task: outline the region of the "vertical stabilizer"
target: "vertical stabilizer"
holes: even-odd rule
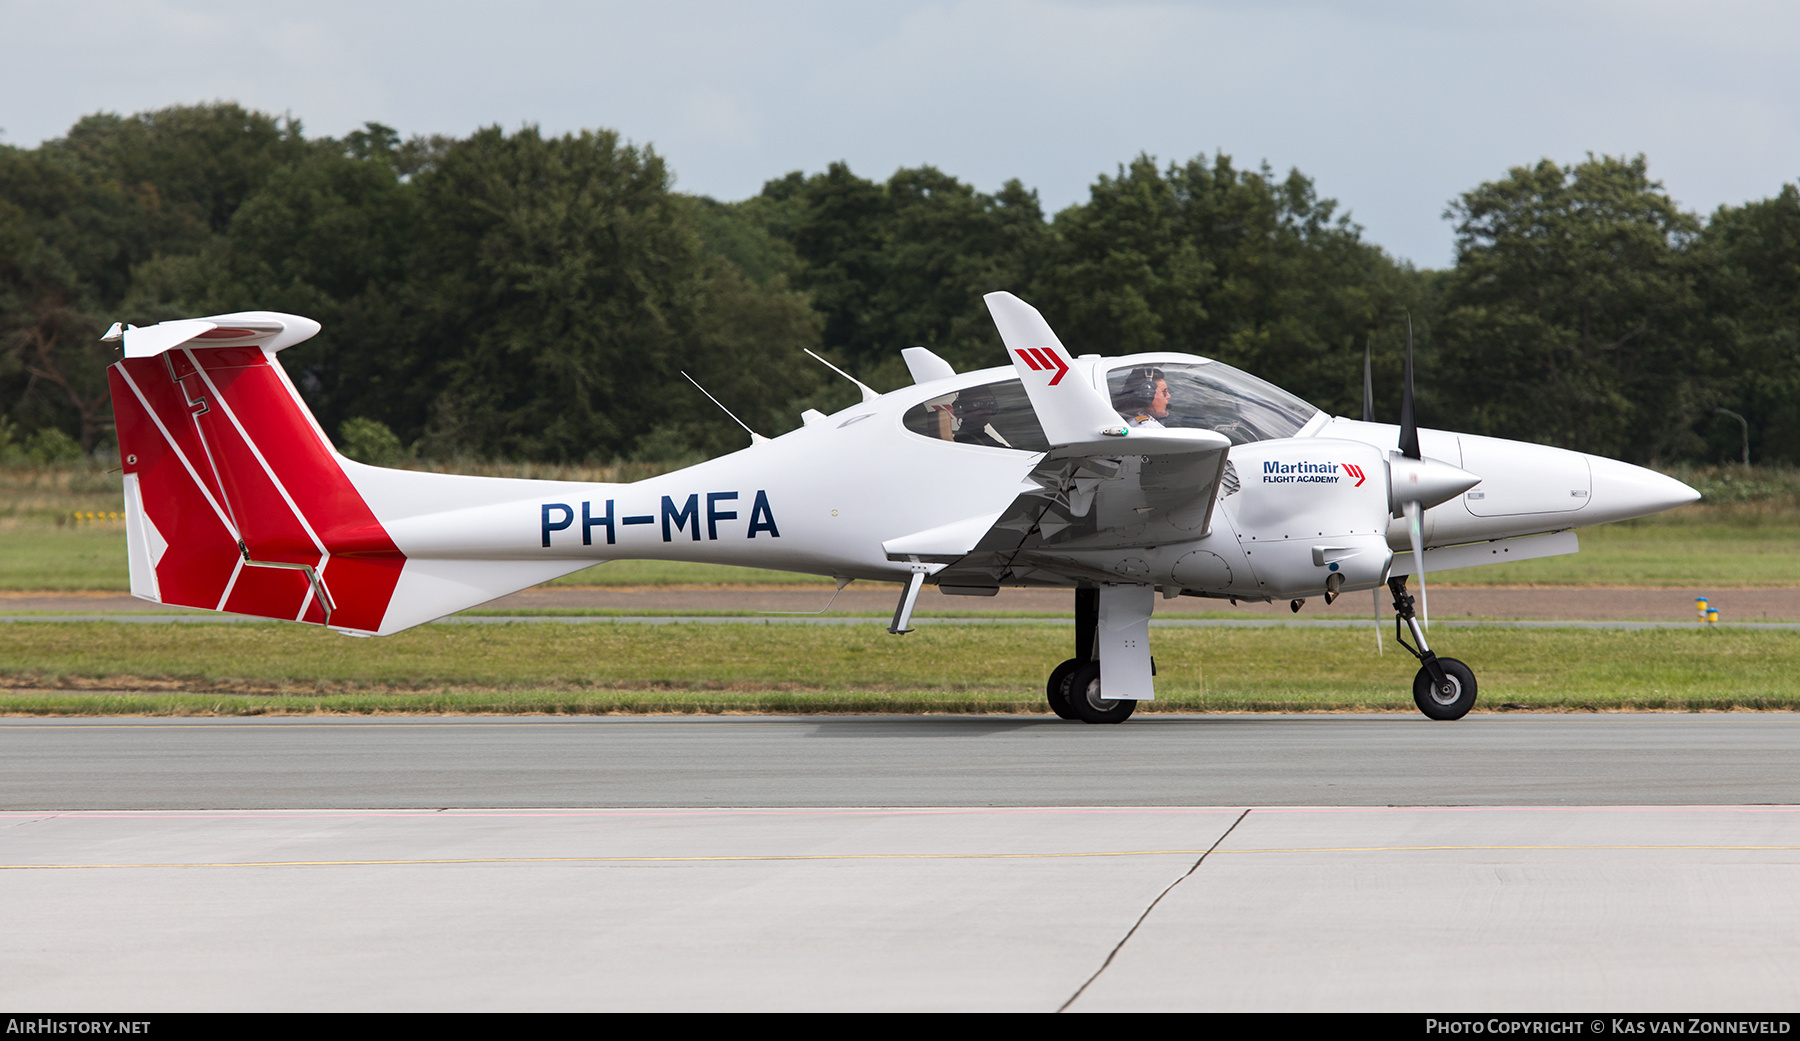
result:
[[[346,476],[338,458],[274,359],[275,352],[319,328],[311,321],[261,311],[127,331],[125,356],[109,372],[125,482],[128,543],[133,595],[163,603],[322,624],[356,631],[377,632],[406,560]]]

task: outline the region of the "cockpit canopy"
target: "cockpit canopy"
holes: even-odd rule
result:
[[[1208,429],[1228,436],[1234,445],[1295,436],[1318,411],[1308,403],[1272,384],[1222,363],[1208,361],[1161,364],[1153,362],[1118,366],[1108,371],[1108,394],[1127,421],[1149,413],[1149,400],[1140,401],[1133,383],[1161,380],[1167,385],[1167,415],[1151,417],[1163,427]]]
[[[930,399],[908,410],[903,419],[904,425],[915,433],[932,438],[966,444],[1040,452],[1047,451],[1050,446],[1020,380],[1015,378],[971,387]]]
[[[1278,387],[1220,362],[1195,360],[1125,364],[1107,371],[1108,397],[1125,409],[1120,416],[1128,421],[1149,412],[1150,397],[1129,392],[1126,382],[1165,381],[1167,392],[1167,415],[1152,418],[1163,427],[1209,429],[1228,436],[1234,445],[1296,435],[1318,410]],[[1042,452],[1050,447],[1019,378],[982,384],[930,399],[908,410],[902,419],[908,430],[925,437],[964,444]]]

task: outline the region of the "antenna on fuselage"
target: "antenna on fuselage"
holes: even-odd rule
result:
[[[720,402],[702,386],[684,371],[680,373],[704,395],[723,411],[730,418],[749,433],[753,444],[761,443],[770,440],[753,430]]]
[[[803,349],[806,353],[857,386],[861,393],[863,402],[870,402],[879,398],[880,394],[845,371],[813,351],[809,349]]]

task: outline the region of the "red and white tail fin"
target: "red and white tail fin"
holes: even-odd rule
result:
[[[125,476],[132,593],[162,603],[309,622],[364,632],[377,631],[406,561],[345,475],[333,450],[274,358],[274,352],[310,337],[320,327],[311,320],[266,312],[251,312],[126,331],[124,358],[111,368],[111,388]]]
[[[531,482],[494,481],[380,470],[339,457],[274,356],[317,333],[319,325],[309,319],[271,312],[245,312],[124,331],[124,356],[108,373],[123,465],[132,594],[154,602],[320,624],[358,633],[390,633],[589,565],[594,561],[432,561],[408,574],[408,558],[364,496],[419,499],[418,492],[458,491],[449,497],[462,505],[518,499]]]

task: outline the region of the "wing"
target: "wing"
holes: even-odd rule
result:
[[[940,586],[981,589],[1007,582],[1065,584],[1078,579],[1101,580],[1135,576],[1119,571],[1118,550],[1200,538],[1210,533],[1210,521],[1228,461],[1230,439],[1209,429],[1128,429],[1096,386],[1091,364],[1071,358],[1037,310],[1007,292],[985,298],[1051,446],[1012,503],[997,515],[979,516],[883,543],[890,559],[947,564],[938,577]]]

